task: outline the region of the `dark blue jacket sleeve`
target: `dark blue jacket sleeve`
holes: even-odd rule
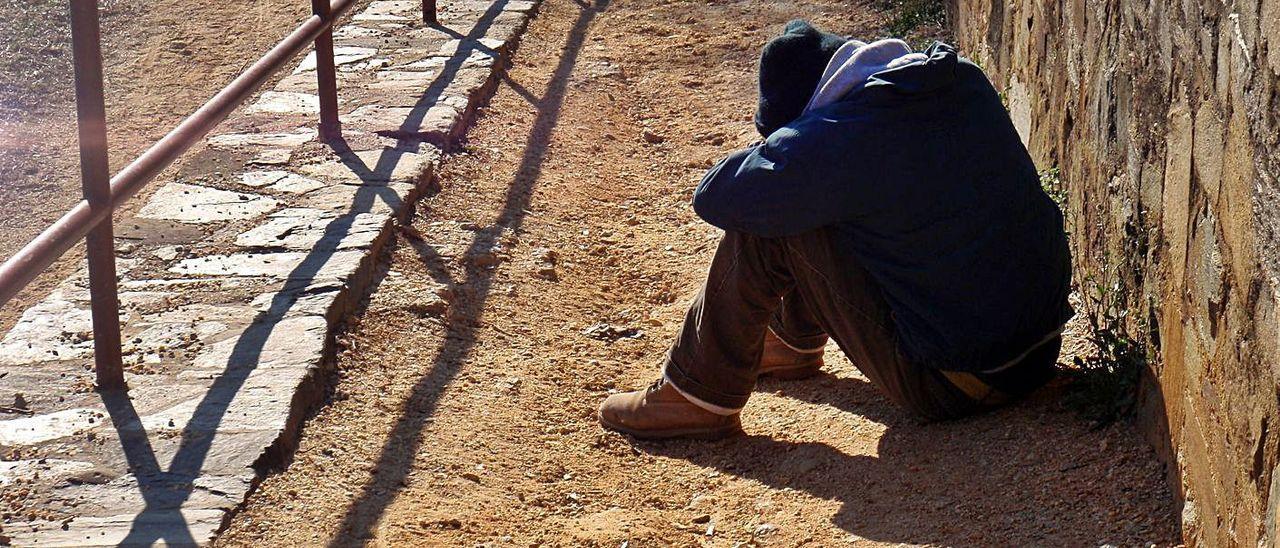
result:
[[[705,221],[721,229],[768,237],[780,237],[802,233],[847,219],[848,213],[843,192],[834,192],[833,185],[849,184],[843,177],[833,176],[831,169],[839,169],[832,163],[841,162],[820,145],[823,132],[806,123],[806,127],[785,127],[777,131],[761,144],[732,154],[717,164],[706,174],[695,192],[693,204],[696,213]]]

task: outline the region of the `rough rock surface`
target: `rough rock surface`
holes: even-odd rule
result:
[[[450,147],[492,89],[535,5],[511,0],[450,2],[440,7],[441,28],[421,24],[421,2],[377,0],[367,4],[336,37],[341,115],[387,108],[372,127],[346,126],[341,142],[317,143],[314,56],[223,124],[175,170],[134,218],[121,221],[117,229],[127,393],[94,392],[93,339],[85,272],[76,273],[23,315],[0,343],[0,545],[207,544],[268,470],[284,462],[295,446],[301,421],[321,395],[320,374],[331,367],[331,328],[355,304],[372,278],[372,265],[395,222],[432,183],[441,148]],[[432,142],[413,131],[395,132],[425,119],[431,121]],[[430,58],[430,69],[403,68]]]
[[[1272,546],[1277,542],[1275,518],[1280,496],[1278,414],[1280,342],[1276,313],[1280,292],[1280,2],[1257,0],[1233,2],[1137,1],[951,0],[947,7],[962,49],[981,63],[1004,93],[1018,129],[1042,168],[1059,167],[1068,192],[1068,215],[1080,281],[1090,276],[1129,287],[1132,330],[1148,326],[1159,358],[1148,372],[1139,413],[1149,437],[1169,464],[1170,478],[1184,502],[1181,514],[1186,540],[1207,545]]]

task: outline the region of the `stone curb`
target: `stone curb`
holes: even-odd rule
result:
[[[435,170],[442,151],[457,145],[477,110],[490,96],[538,2],[527,0],[441,2],[441,23],[464,37],[422,26],[416,0],[376,0],[334,33],[345,140],[331,147],[315,141],[314,55],[305,57],[293,72],[226,122],[178,167],[173,179],[158,189],[134,219],[119,223],[117,246],[129,394],[94,393],[86,273],[81,269],[26,312],[0,342],[0,404],[19,414],[0,415],[0,545],[69,546],[135,544],[207,544],[222,530],[268,470],[287,464],[296,448],[303,422],[322,400],[333,362],[333,328],[358,305],[376,274],[377,261],[394,228],[410,214],[416,201],[436,184]]]

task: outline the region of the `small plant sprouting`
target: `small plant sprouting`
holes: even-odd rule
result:
[[[1061,180],[1058,166],[1054,166],[1039,172],[1039,179],[1041,187],[1044,191],[1060,208],[1065,210],[1068,194],[1066,189]]]
[[[921,26],[945,28],[947,16],[945,6],[941,0],[886,0],[885,5],[894,14],[886,29],[889,35],[918,43],[913,43],[913,47],[920,49],[930,41],[913,36]]]
[[[1074,357],[1074,367],[1065,373],[1071,382],[1065,395],[1065,403],[1100,428],[1130,415],[1136,406],[1138,385],[1141,372],[1153,358],[1150,347],[1144,337],[1131,335],[1130,314],[1126,307],[1128,299],[1127,290],[1117,277],[1109,276],[1109,269],[1104,269],[1104,280],[1100,282],[1092,277],[1085,280],[1080,292],[1089,332],[1087,338],[1093,350],[1088,355]],[[1139,333],[1146,333],[1145,321],[1137,320]]]

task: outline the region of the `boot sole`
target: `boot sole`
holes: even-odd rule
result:
[[[652,440],[657,439],[672,439],[679,438],[684,439],[717,440],[740,435],[744,433],[739,422],[711,429],[688,428],[680,429],[652,430],[637,430],[609,422],[602,417],[598,417],[603,427],[638,439]]]

